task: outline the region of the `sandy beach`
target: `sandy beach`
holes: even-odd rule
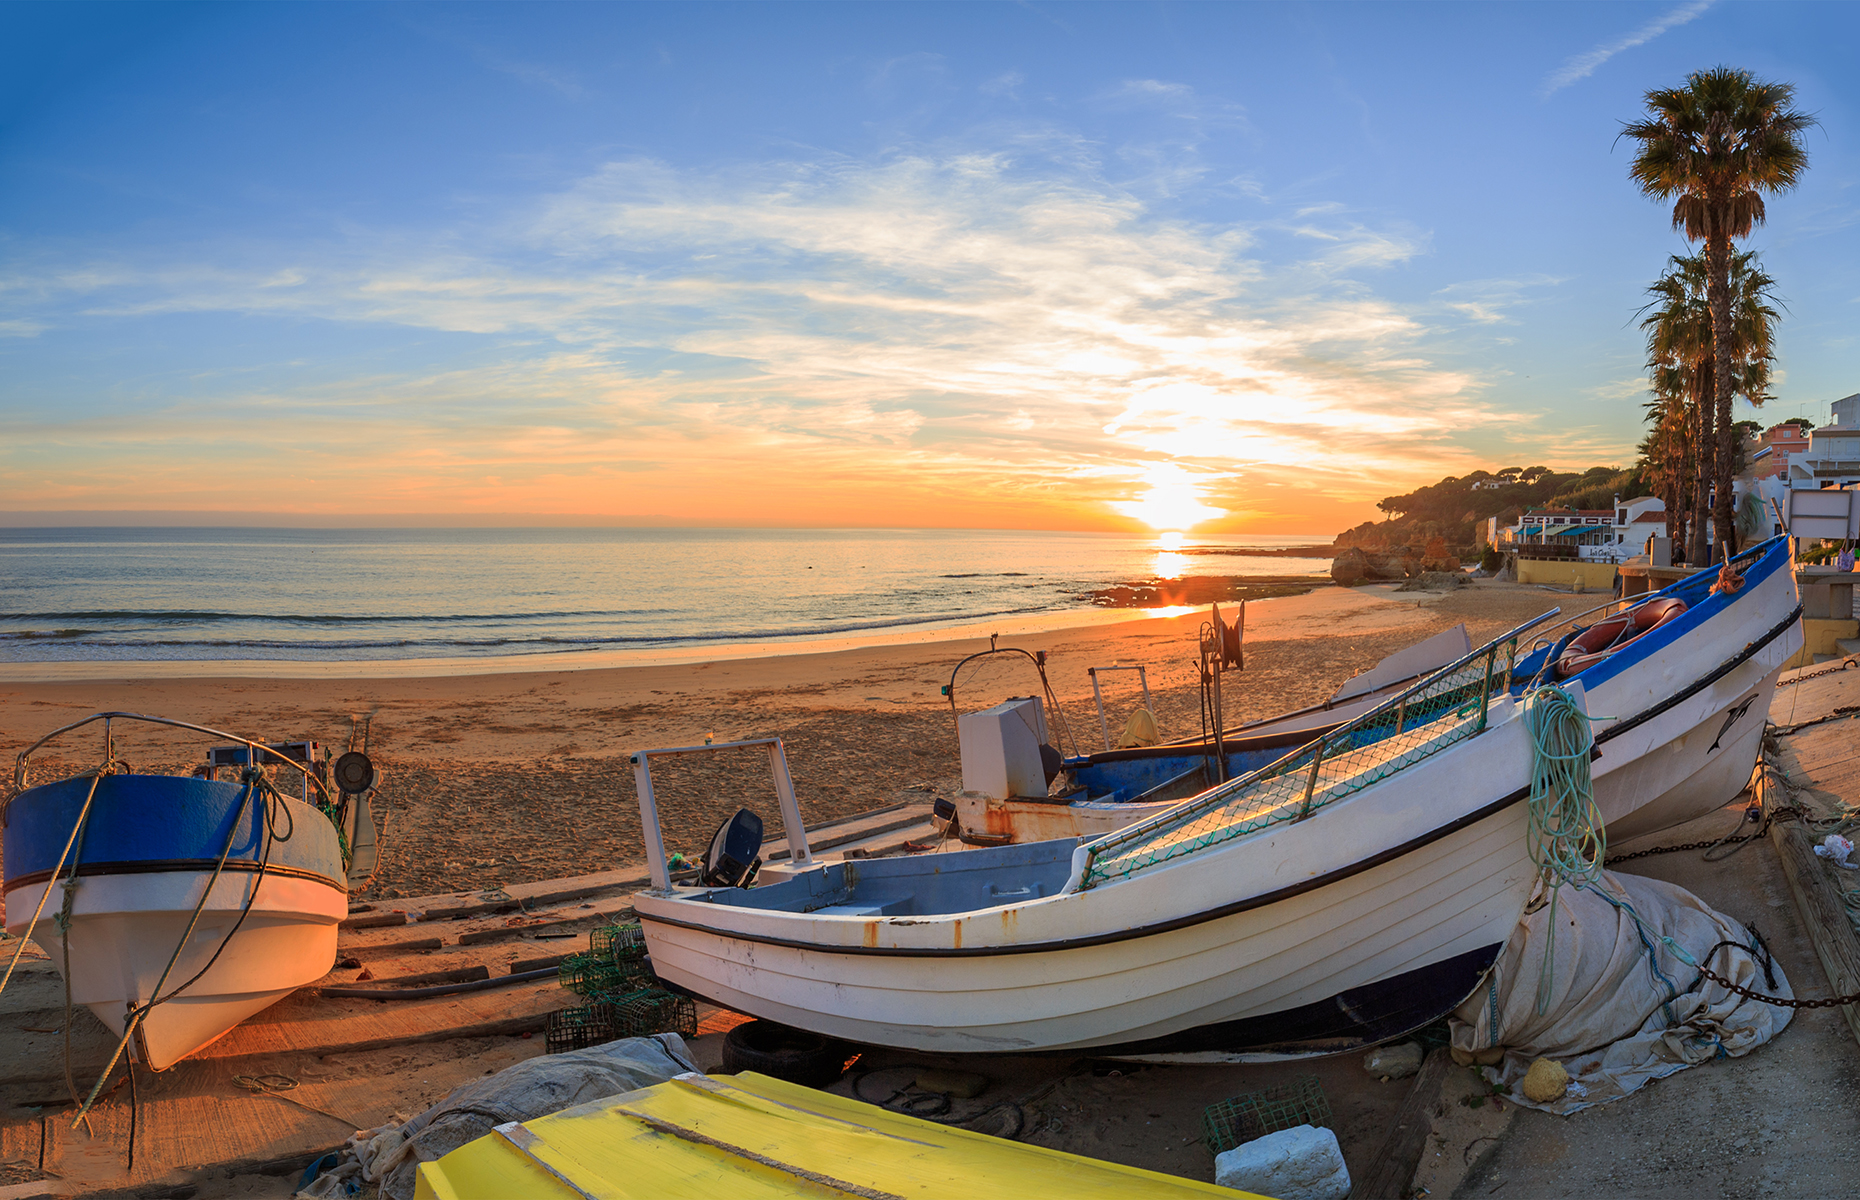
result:
[[[783,737],[805,820],[811,822],[958,789],[960,771],[952,710],[940,691],[958,660],[988,645],[972,638],[708,661],[536,671],[505,661],[483,674],[419,674],[420,664],[366,665],[371,677],[284,677],[296,664],[242,664],[236,674],[201,676],[202,663],[0,667],[0,745],[9,760],[44,733],[95,711],[110,709],[165,715],[265,740],[314,739],[341,749],[363,736],[386,777],[377,816],[383,823],[383,863],[366,897],[398,897],[575,875],[644,861],[630,750],[772,735]],[[1481,581],[1448,593],[1396,592],[1393,585],[1315,591],[1249,603],[1245,671],[1225,682],[1230,725],[1323,700],[1344,680],[1395,650],[1464,620],[1476,644],[1561,602],[1567,614],[1590,606],[1590,598],[1560,596],[1539,588]],[[1064,752],[1099,745],[1088,666],[1144,664],[1162,732],[1173,737],[1200,731],[1194,637],[1207,612],[1004,637],[1002,644],[1047,651],[1049,677],[1069,727]],[[774,830],[780,825],[766,769],[751,751],[727,751],[655,764],[654,777],[668,848],[696,852],[738,804],[755,808]],[[957,682],[957,707],[966,712],[1039,688],[1031,665],[1018,656],[997,656],[964,670]],[[203,747],[142,727],[123,728],[117,752],[141,770],[185,770]],[[86,764],[100,753],[101,740],[88,728],[62,740],[63,754],[34,756],[49,768]],[[1107,704],[1117,725],[1136,701],[1135,675],[1107,677]]]

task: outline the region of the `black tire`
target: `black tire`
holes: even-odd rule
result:
[[[805,1086],[825,1087],[841,1077],[848,1052],[843,1045],[829,1038],[765,1020],[752,1020],[728,1030],[723,1044],[722,1071],[728,1074],[752,1071]]]

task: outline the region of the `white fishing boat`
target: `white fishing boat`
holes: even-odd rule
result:
[[[1109,748],[1058,760],[1057,777],[1048,788],[1041,757],[1047,724],[1037,696],[1008,702],[1011,708],[1035,710],[1024,714],[1025,734],[1011,721],[974,720],[978,713],[958,720],[965,789],[937,805],[944,832],[974,846],[1105,835],[1152,816],[1209,787],[1267,765],[1378,706],[1384,700],[1470,653],[1473,646],[1463,623],[1396,652],[1343,684],[1324,702],[1226,729],[1222,721],[1220,644],[1207,631],[1224,624],[1217,605],[1202,638],[1203,712],[1211,715],[1215,733],[1143,745]]]
[[[5,923],[8,934],[36,942],[69,981],[72,1003],[86,1006],[121,1039],[120,1050],[153,1070],[164,1070],[295,989],[325,975],[335,962],[337,924],[346,916],[349,883],[372,870],[374,827],[365,807],[376,773],[364,754],[347,754],[332,765],[313,743],[264,745],[183,722],[119,712],[101,713],[56,731],[20,754],[3,820]],[[112,726],[126,719],[191,730],[236,744],[218,748],[191,777],[137,774],[116,757]],[[104,751],[96,767],[70,778],[28,787],[29,755],[60,735],[98,721],[104,726]],[[299,783],[300,798],[286,797],[270,777],[280,773]],[[214,778],[229,768],[235,781]]]
[[[1668,829],[1725,806],[1745,788],[1780,672],[1802,645],[1799,602],[1786,538],[1776,538],[1752,548],[1732,563],[1743,582],[1734,590],[1720,589],[1718,573],[1701,571],[1651,595],[1588,610],[1546,631],[1505,682],[1517,698],[1533,683],[1581,679],[1597,719],[1598,746],[1628,738],[1614,753],[1634,757],[1637,768],[1596,779],[1596,800],[1610,838],[1624,840]],[[1187,748],[1163,746],[1103,753],[1065,762],[1087,790],[1050,796],[969,791],[947,802],[954,827],[973,845],[1108,834],[1159,814],[1208,784],[1211,770]],[[1339,727],[1321,707],[1242,727],[1222,742],[1237,773],[1261,765],[1307,740],[1327,736]],[[1386,677],[1433,658],[1465,632],[1461,627],[1402,652],[1346,684],[1330,702],[1349,717],[1387,698]],[[991,760],[1011,758],[1016,748],[987,746],[977,752]]]
[[[1388,1039],[1430,1022],[1471,994],[1509,936],[1538,876],[1526,845],[1533,745],[1521,715],[1536,682],[1558,682],[1585,702],[1598,727],[1593,791],[1601,812],[1622,827],[1649,805],[1666,821],[1730,799],[1749,772],[1774,676],[1802,638],[1787,547],[1776,541],[1745,554],[1736,588],[1700,575],[1669,591],[1658,621],[1632,619],[1602,658],[1574,632],[1519,656],[1518,635],[1557,615],[1554,609],[1274,763],[1111,834],[905,858],[817,864],[810,858],[778,743],[770,748],[795,867],[789,878],[759,887],[670,886],[648,771],[656,750],[634,756],[654,886],[634,899],[660,977],[735,1010],[849,1041],[943,1052],[1087,1051],[1110,1056],[1219,1059],[1287,1051],[1332,1051]]]
[[[1431,1021],[1464,999],[1498,955],[1534,885],[1525,814],[1533,751],[1516,700],[1500,689],[1516,636],[1493,643],[1340,730],[1327,756],[1291,756],[1118,834],[906,858],[813,864],[786,795],[782,807],[796,866],[791,878],[757,887],[672,887],[664,870],[648,767],[657,750],[634,756],[655,886],[634,899],[659,976],[739,1011],[852,1041],[945,1052],[1079,1050],[1118,1055],[1225,1054],[1283,1047],[1335,1049],[1385,1039]],[[1403,703],[1453,706],[1449,716],[1386,736]]]

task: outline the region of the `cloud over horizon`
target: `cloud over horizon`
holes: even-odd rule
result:
[[[847,518],[963,525],[1006,503],[1036,523],[1103,527],[1167,464],[1233,514],[1224,524],[1329,522],[1407,479],[1431,478],[1470,461],[1455,434],[1491,416],[1478,377],[1430,358],[1437,304],[1409,309],[1375,295],[1375,274],[1424,252],[1425,237],[1371,226],[1338,205],[1306,205],[1282,217],[1218,226],[1162,215],[1067,146],[1027,140],[991,151],[905,150],[864,160],[824,155],[735,168],[679,169],[649,157],[614,161],[500,215],[416,239],[397,231],[350,230],[315,247],[198,247],[167,259],[41,259],[0,281],[0,310],[22,325],[134,324],[193,318],[335,323],[461,338],[458,364],[294,372],[255,387],[232,374],[182,370],[146,384],[160,399],[137,416],[37,417],[40,430],[91,443],[95,473],[0,497],[0,505],[124,507],[125,496],[107,483],[113,465],[149,440],[174,447],[257,433],[307,481],[344,480],[344,492],[376,507],[636,513],[676,508],[718,521],[784,511],[799,524]],[[1524,285],[1485,281],[1443,307],[1485,322]],[[342,451],[294,445],[290,431],[335,418],[353,433]],[[181,463],[154,473],[194,502],[212,507],[213,486]],[[222,491],[251,484],[233,465]]]

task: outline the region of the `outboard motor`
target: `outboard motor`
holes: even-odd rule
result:
[[[763,823],[760,816],[743,807],[719,827],[712,839],[700,872],[700,881],[704,886],[721,887],[750,887],[762,862],[758,854],[763,840]]]

